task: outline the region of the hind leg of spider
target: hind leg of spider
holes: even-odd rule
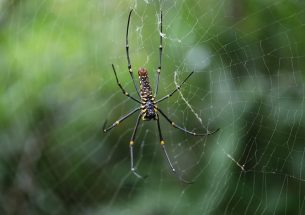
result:
[[[220,130],[219,128],[213,131],[207,131],[207,133],[198,133],[192,132],[184,128],[183,128],[175,123],[167,117],[165,113],[160,109],[159,108],[157,109],[161,114],[173,127],[178,129],[188,134],[195,136],[206,136],[211,135],[215,133]]]
[[[160,144],[165,156],[168,163],[171,169],[175,176],[177,176],[178,179],[182,182],[187,184],[191,184],[194,182],[186,180],[181,177],[177,172],[172,163],[166,149],[164,140],[162,135],[161,130],[159,119],[159,118],[158,116],[157,121],[158,129],[160,141]]]
[[[131,172],[136,176],[141,179],[144,179],[148,176],[143,176],[138,173],[137,172],[134,166],[134,154],[133,147],[136,134],[138,126],[139,126],[139,121],[140,123],[141,117],[143,115],[139,114],[136,124],[134,128],[133,133],[131,139],[129,143],[130,149],[131,168]]]
[[[112,63],[113,72],[114,72],[117,84],[120,88],[121,89],[123,94],[133,100],[137,102],[137,103],[141,103],[140,101],[132,96],[127,92],[125,90],[122,86],[118,79],[118,77],[114,66]]]
[[[139,97],[140,97],[140,93],[135,81],[134,77],[131,63],[129,53],[129,46],[128,39],[129,31],[129,27],[131,15],[133,10],[132,9],[129,13],[127,25],[126,34],[126,52],[128,65],[128,69],[134,85],[136,91]]]
[[[133,114],[139,110],[141,109],[139,108],[137,108],[133,110],[122,117],[118,120],[113,123],[112,125],[107,128],[106,129],[106,125],[107,121],[106,120],[103,127],[103,131],[106,133],[107,132],[119,124]]]
[[[162,40],[163,36],[162,25],[162,10],[160,13],[160,37],[159,54],[159,65],[157,69],[157,76],[156,85],[154,97],[156,97],[158,92],[159,82],[161,70],[162,60],[162,55],[163,45]]]

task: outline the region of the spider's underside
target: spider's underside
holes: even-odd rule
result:
[[[173,172],[173,173],[177,173],[170,159],[166,149],[161,130],[159,119],[159,113],[174,127],[188,134],[195,136],[205,136],[210,135],[218,131],[219,129],[212,131],[213,132],[208,131],[205,133],[196,133],[188,130],[179,126],[170,119],[168,117],[157,105],[158,103],[167,99],[180,89],[181,87],[194,72],[191,72],[182,82],[177,88],[167,95],[157,100],[156,99],[158,91],[159,81],[161,71],[162,53],[163,48],[162,43],[162,11],[160,17],[161,22],[160,25],[160,35],[159,58],[159,65],[157,69],[157,76],[155,93],[153,94],[151,86],[149,80],[148,75],[148,71],[144,68],[139,68],[138,73],[140,84],[140,92],[135,82],[133,73],[132,66],[130,62],[129,50],[128,37],[129,26],[131,14],[133,10],[131,10],[128,17],[127,27],[126,34],[126,52],[128,65],[128,69],[134,85],[136,91],[140,99],[135,98],[125,91],[118,79],[116,71],[114,66],[112,63],[113,72],[114,72],[117,84],[121,89],[123,94],[131,99],[136,102],[141,106],[136,108],[116,121],[110,126],[106,128],[106,121],[103,129],[104,132],[107,132],[135,113],[140,111],[129,144],[130,148],[131,168],[132,173],[139,178],[143,178],[135,169],[134,164],[133,147],[137,129],[141,120],[147,121],[152,119],[157,121],[158,131],[160,140],[160,144],[167,160]],[[180,176],[178,176],[181,181],[185,183],[192,183],[185,180]]]

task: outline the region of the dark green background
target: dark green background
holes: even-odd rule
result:
[[[305,137],[304,99],[305,51],[305,5],[303,1],[221,0],[156,1],[56,0],[1,0],[0,8],[0,214],[184,214],[304,214],[305,177],[304,173]],[[158,43],[159,38],[157,16],[162,7],[164,22],[164,52],[159,95],[164,95],[174,89],[174,70],[179,81],[195,68],[196,72],[180,92],[203,121],[198,121],[179,93],[160,106],[170,117],[183,126],[198,132],[208,129],[222,128],[219,132],[207,138],[197,138],[186,135],[170,126],[164,119],[160,122],[172,161],[180,174],[187,179],[196,181],[191,185],[181,184],[171,173],[160,149],[156,125],[153,121],[140,126],[136,142],[136,159],[139,172],[150,175],[144,182],[131,175],[128,143],[136,119],[135,115],[108,134],[101,133],[105,119],[110,123],[137,105],[124,97],[117,86],[111,68],[111,63],[115,64],[121,82],[131,94],[136,96],[128,73],[124,45],[127,17],[130,9],[135,8],[130,27],[130,51],[134,72],[140,65],[149,68],[152,87],[158,60]],[[206,58],[202,59],[197,56],[185,57],[195,47],[206,51]],[[197,60],[211,63],[200,70],[195,64]]]

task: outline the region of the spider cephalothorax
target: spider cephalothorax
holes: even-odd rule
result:
[[[194,72],[190,73],[175,90],[157,100],[156,99],[158,91],[159,81],[161,71],[162,53],[163,48],[162,43],[162,11],[160,17],[160,35],[159,58],[159,64],[156,71],[157,73],[156,87],[153,95],[153,92],[149,80],[148,75],[148,71],[144,68],[140,68],[138,72],[140,83],[140,92],[134,78],[133,73],[132,67],[129,54],[128,33],[130,21],[132,10],[131,10],[128,17],[127,27],[126,34],[126,51],[128,67],[128,70],[132,79],[136,92],[140,99],[136,98],[132,96],[123,88],[118,79],[116,71],[114,66],[112,63],[113,72],[114,72],[117,84],[122,91],[122,93],[134,101],[140,104],[140,107],[136,108],[116,121],[110,126],[106,129],[106,121],[103,129],[105,133],[110,130],[119,124],[133,114],[140,110],[129,144],[130,148],[131,168],[132,173],[138,177],[143,178],[135,169],[134,164],[133,148],[136,134],[139,124],[141,119],[146,121],[153,119],[157,121],[158,131],[160,140],[160,144],[167,160],[173,172],[173,173],[177,173],[171,161],[166,149],[161,130],[159,119],[159,113],[174,127],[188,134],[195,136],[205,136],[210,135],[218,131],[219,129],[211,132],[207,130],[207,133],[196,133],[188,130],[178,125],[171,120],[169,118],[157,105],[159,103],[165,100],[174,95]],[[179,176],[180,180],[186,183],[191,183],[183,179]]]
[[[141,108],[142,120],[149,120],[153,119],[156,120],[157,118],[157,113],[156,115],[157,109],[157,108],[150,84],[148,75],[148,71],[144,68],[140,68],[138,71],[139,78],[140,82],[140,90]]]

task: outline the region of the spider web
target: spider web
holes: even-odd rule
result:
[[[1,90],[0,111],[1,127],[0,138],[1,152],[0,161],[0,214],[126,214],[304,214],[305,175],[303,166],[305,153],[304,118],[304,20],[305,13],[303,1],[253,1],[227,0],[154,1],[150,0],[118,2],[102,1],[77,1],[73,3],[61,0],[47,1],[13,1],[1,0],[0,5],[0,42]],[[141,66],[149,70],[151,84],[155,89],[155,78],[159,54],[159,35],[163,36],[164,50],[158,98],[170,93],[192,71],[196,71],[192,76],[174,96],[158,105],[161,109],[180,126],[196,132],[204,132],[220,128],[219,132],[206,137],[192,137],[174,128],[161,116],[161,127],[169,155],[180,176],[195,182],[191,185],[182,184],[172,173],[160,147],[156,121],[140,122],[135,144],[135,161],[137,170],[149,178],[140,180],[130,173],[129,141],[136,121],[136,114],[105,135],[101,130],[105,120],[111,123],[138,105],[120,93],[111,70],[111,62],[115,65],[121,83],[131,95],[136,96],[127,68],[125,49],[125,35],[128,13],[132,7],[134,11],[129,31],[130,55],[134,72]],[[159,31],[160,23],[160,7],[163,13],[163,34]]]

